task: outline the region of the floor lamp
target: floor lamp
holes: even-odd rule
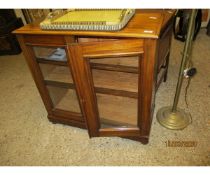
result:
[[[173,106],[167,106],[160,109],[157,113],[157,119],[160,124],[166,128],[174,130],[178,130],[183,129],[188,126],[191,122],[191,118],[190,114],[184,111],[184,110],[177,107],[181,89],[185,71],[185,68],[190,56],[191,52],[195,25],[195,18],[197,13],[197,9],[192,9],[191,15],[190,16],[187,34],[184,48],[182,57],[182,61],[180,67],[178,80],[176,88],[176,91],[174,99]]]

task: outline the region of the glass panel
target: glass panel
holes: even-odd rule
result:
[[[101,125],[102,128],[119,127],[137,127],[138,95],[138,73],[139,57],[126,57],[110,58],[90,59],[90,66],[92,71],[93,81],[95,89]]]
[[[61,62],[65,62],[67,61],[65,49],[61,47],[43,47],[35,46],[37,47],[33,47],[34,52],[41,71],[44,79],[44,82],[49,92],[50,97],[53,103],[54,108],[57,109],[68,111],[72,112],[81,113],[81,112],[77,96],[75,89],[75,87],[69,67],[65,64],[61,64]]]
[[[58,87],[48,85],[47,88],[49,92],[51,98],[55,109],[59,109],[73,112],[80,113],[81,113],[76,93],[74,89],[70,89]]]
[[[65,66],[61,66],[50,64],[45,64],[39,63],[40,68],[42,72],[43,76],[45,80],[54,81],[58,82],[69,83],[73,84],[73,82],[69,67]]]
[[[37,59],[41,59],[50,60],[57,61],[66,62],[67,60],[66,56],[66,52],[64,48],[60,47],[41,47],[35,46],[37,47],[33,47],[34,52]]]
[[[60,109],[73,112],[81,112],[76,94],[75,88],[71,74],[69,68],[65,66],[61,66],[49,64],[45,64],[39,63],[45,82],[49,91],[50,96],[54,105],[54,108]]]
[[[97,93],[96,95],[97,97],[98,107],[100,118],[101,126],[102,128],[117,127],[137,127],[137,99],[125,97],[116,96],[103,94]]]

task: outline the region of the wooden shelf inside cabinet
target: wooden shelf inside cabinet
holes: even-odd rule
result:
[[[95,90],[96,88],[96,92],[100,93],[110,94],[114,95],[121,96],[136,98],[138,97],[138,74],[127,73],[123,72],[117,72],[101,70],[92,69],[92,74]]]
[[[118,72],[108,71],[102,70],[92,69],[93,79],[95,87],[95,90],[97,93],[110,94],[118,96],[124,96],[133,98],[137,98],[138,96],[138,74],[127,73],[123,72]],[[75,88],[75,85],[73,84],[73,80],[69,73],[69,68],[67,67],[59,66],[55,66],[55,68],[45,76],[45,84],[55,86],[67,88]]]
[[[138,72],[139,72],[137,67],[130,66],[118,65],[105,64],[97,63],[90,63],[90,65],[92,69],[107,70],[111,71],[122,72],[133,73],[138,74]]]
[[[36,59],[38,63],[49,64],[58,65],[63,66],[67,66],[67,61],[61,61],[49,60],[41,58],[36,58]]]

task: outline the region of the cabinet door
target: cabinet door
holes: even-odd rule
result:
[[[140,39],[123,39],[121,40],[109,40],[98,42],[88,42],[71,44],[69,45],[70,65],[74,73],[75,84],[79,87],[79,94],[83,108],[85,112],[88,129],[90,137],[101,136],[111,136],[134,137],[140,136],[141,130],[140,131],[141,125],[141,103],[140,98],[141,85],[140,87],[141,81],[140,70],[143,51],[143,41]]]
[[[45,104],[45,106],[48,112],[48,116],[51,120],[74,125],[78,126],[85,127],[84,119],[81,113],[80,105],[79,103],[73,78],[72,77],[71,71],[67,63],[68,61],[68,56],[66,53],[66,46],[41,46],[35,45],[37,46],[27,46],[27,50],[29,54],[27,57],[27,60],[32,72],[34,79],[39,90],[42,98]]]

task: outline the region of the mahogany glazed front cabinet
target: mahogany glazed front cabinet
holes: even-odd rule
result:
[[[136,140],[146,144],[148,142],[154,107],[155,94],[161,82],[166,80],[170,49],[174,11],[172,10],[137,10],[134,16],[124,29],[115,32],[101,31],[46,31],[39,29],[39,23],[29,24],[15,31],[22,48],[24,55],[47,111],[49,120],[55,123],[61,123],[82,128],[87,129],[90,137],[97,137],[116,136]]]

